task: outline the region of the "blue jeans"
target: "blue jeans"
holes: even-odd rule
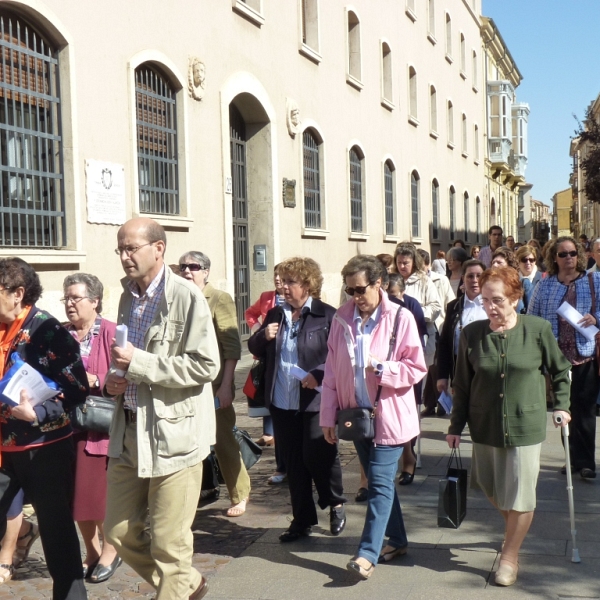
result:
[[[387,536],[389,545],[395,548],[405,547],[408,543],[400,504],[396,491],[394,480],[397,469],[397,465],[403,450],[403,446],[392,446],[374,445],[372,441],[367,440],[355,443],[355,447],[364,470],[368,478],[368,500],[366,518],[357,554],[373,564],[377,563],[380,552],[384,544],[384,537]]]

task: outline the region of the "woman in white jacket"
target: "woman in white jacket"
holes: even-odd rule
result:
[[[436,320],[442,311],[442,304],[435,284],[427,275],[422,258],[414,244],[407,242],[403,242],[397,245],[394,256],[394,261],[397,271],[405,281],[405,294],[414,298],[421,304],[427,327],[428,337],[425,348],[425,360],[428,368],[433,364],[436,346]],[[412,483],[416,466],[416,458],[412,450],[412,443],[408,442],[402,455],[400,485],[407,485]],[[420,382],[415,388],[415,396],[417,404],[421,404],[421,392],[422,386]]]

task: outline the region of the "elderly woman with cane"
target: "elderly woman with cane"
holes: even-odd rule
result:
[[[346,293],[353,298],[338,310],[332,323],[323,386],[320,422],[326,439],[332,446],[337,443],[336,421],[338,410],[359,407],[374,408],[374,438],[354,441],[357,453],[368,478],[368,501],[365,525],[355,557],[348,562],[347,568],[362,579],[369,579],[377,563],[384,563],[406,554],[408,543],[400,505],[394,484],[394,477],[405,443],[418,435],[419,427],[413,387],[427,372],[420,338],[414,318],[410,312],[391,302],[381,288],[384,267],[376,257],[359,255],[350,260],[342,270]],[[382,544],[387,535],[387,545]]]
[[[460,338],[453,388],[453,408],[447,442],[451,448],[459,446],[463,429],[468,422],[473,445],[471,485],[483,491],[505,520],[505,534],[499,566],[495,576],[495,584],[502,586],[512,585],[517,579],[519,550],[531,524],[536,503],[536,488],[540,467],[541,444],[546,436],[546,389],[544,369],[549,373],[556,397],[553,418],[556,427],[569,422],[569,377],[570,365],[559,349],[549,324],[541,319],[518,314],[516,308],[523,292],[518,273],[510,267],[493,267],[483,273],[479,279],[482,301],[489,320],[474,321],[463,329]]]

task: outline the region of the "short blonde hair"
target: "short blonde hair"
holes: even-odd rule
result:
[[[320,299],[323,280],[322,272],[318,263],[311,258],[303,257],[292,257],[279,263],[278,274],[282,280],[288,277],[297,279],[301,285],[307,289],[310,296],[317,299]]]

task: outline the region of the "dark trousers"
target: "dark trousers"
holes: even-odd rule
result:
[[[6,528],[6,515],[14,497],[22,487],[34,507],[38,520],[42,545],[48,569],[53,581],[53,600],[83,600],[88,598],[83,580],[81,552],[71,508],[73,489],[73,465],[75,457],[75,451],[72,439],[68,438],[35,449],[17,452],[3,452],[0,473],[0,540],[4,535]]]
[[[286,467],[291,498],[293,517],[292,527],[300,529],[317,524],[318,518],[313,498],[312,485],[313,480],[318,494],[318,505],[323,509],[341,504],[347,501],[343,494],[342,474],[337,445],[327,444],[319,423],[320,414],[316,412],[300,412],[293,410],[284,410],[271,406],[276,442],[280,447]]]
[[[596,415],[596,402],[600,385],[600,378],[598,374],[598,363],[594,360],[580,365],[573,365],[572,370],[572,378],[570,398],[571,421],[570,428],[570,445],[571,463],[574,468],[579,470],[585,468],[596,470],[595,457]]]
[[[430,409],[436,407],[438,398],[440,394],[437,391],[437,366],[434,362],[429,368],[426,376],[423,397],[423,403],[425,407]]]

